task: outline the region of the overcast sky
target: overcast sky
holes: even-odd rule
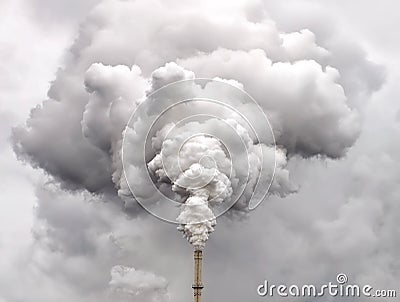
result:
[[[256,292],[257,285],[265,279],[284,284],[325,283],[335,280],[337,273],[346,273],[352,282],[400,292],[400,203],[400,109],[398,85],[400,78],[398,6],[395,1],[319,1],[315,0],[265,1],[190,1],[184,5],[179,1],[56,0],[6,0],[0,2],[0,192],[2,207],[0,214],[0,302],[35,301],[186,301],[192,298],[192,249],[171,224],[165,224],[123,200],[115,155],[108,149],[118,147],[121,125],[97,117],[97,105],[108,98],[134,98],[142,95],[149,82],[155,87],[186,76],[191,72],[200,77],[218,77],[237,80],[272,116],[279,144],[288,152],[282,164],[282,173],[289,173],[291,183],[300,189],[294,194],[283,185],[244,220],[221,217],[205,249],[204,268],[204,300],[261,301]],[[86,72],[95,62],[110,66],[94,71],[93,79]],[[180,67],[171,71],[162,68],[168,62],[176,62]],[[119,64],[128,66],[128,71],[111,67]],[[320,301],[333,301],[329,296]]]

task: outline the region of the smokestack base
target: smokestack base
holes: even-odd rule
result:
[[[194,294],[194,302],[201,302],[201,292],[204,287],[202,283],[202,251],[200,250],[195,250],[194,253],[194,282],[192,286]]]

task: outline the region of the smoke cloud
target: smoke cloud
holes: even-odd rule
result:
[[[317,203],[316,196],[323,195],[323,173],[310,176],[321,163],[340,164],[328,159],[340,159],[352,152],[362,129],[363,111],[367,99],[383,85],[384,69],[369,60],[367,55],[351,38],[342,35],[315,16],[301,20],[283,4],[240,1],[233,4],[220,1],[115,1],[103,0],[90,11],[49,89],[48,98],[32,110],[25,124],[13,129],[12,139],[15,152],[19,159],[44,172],[57,189],[39,190],[34,233],[36,245],[27,268],[29,272],[24,280],[32,294],[32,301],[106,301],[107,294],[122,300],[138,295],[142,301],[159,301],[172,292],[177,301],[188,300],[180,286],[190,274],[185,263],[172,266],[170,259],[158,259],[163,248],[177,258],[184,259],[181,245],[167,227],[157,225],[139,205],[130,188],[130,182],[140,191],[139,198],[152,205],[155,190],[178,203],[170,217],[178,223],[181,231],[196,248],[202,248],[215,226],[217,216],[228,206],[227,218],[241,217],[247,212],[260,170],[266,172],[260,187],[269,187],[271,208],[262,207],[249,225],[232,225],[221,217],[220,229],[207,244],[211,254],[225,248],[240,251],[231,258],[261,276],[264,257],[281,267],[270,265],[269,272],[283,278],[290,276],[304,281],[311,276],[319,281],[327,277],[326,263],[330,261],[341,268],[349,267],[354,258],[345,255],[347,251],[357,254],[357,244],[376,247],[362,251],[362,258],[374,257],[374,263],[385,262],[385,268],[396,262],[393,246],[375,236],[369,225],[379,213],[385,218],[385,208],[378,204],[383,189],[374,187],[374,207],[365,212],[361,201],[366,195],[337,196],[337,200],[346,200],[335,213],[333,203]],[[193,113],[206,112],[224,117],[177,123],[188,110],[176,111],[159,122],[150,134],[144,153],[142,133],[149,129],[149,120],[159,109],[150,107],[137,124],[128,123],[133,112],[141,108],[157,90],[176,81],[189,81],[200,77],[209,78],[246,91],[256,100],[272,126],[276,141],[275,145],[254,105],[232,101],[238,111],[251,118],[254,132],[262,135],[257,140],[247,124],[230,110],[196,103],[188,109]],[[366,158],[355,166],[356,188],[370,186],[373,181],[364,178],[377,168]],[[211,92],[218,97],[235,96],[212,84],[175,92],[172,96]],[[225,268],[221,258],[211,258],[209,272],[225,271],[227,280],[232,271]],[[245,155],[239,147],[231,149],[235,160],[229,156],[225,145],[234,136],[250,152]],[[301,273],[294,269],[296,261],[312,268],[312,256],[317,258],[315,270]],[[374,264],[369,270],[353,269],[361,280],[373,279]],[[396,232],[390,222],[396,219],[394,210],[380,235]],[[7,289],[3,294],[9,302],[25,299],[22,293],[10,293]],[[252,249],[250,239],[255,230],[267,232]],[[248,298],[249,291],[235,297],[226,287],[223,292],[232,300]],[[350,222],[357,228],[342,240],[335,240],[345,233]],[[238,279],[237,281],[252,289],[256,281]],[[386,258],[377,256],[380,243],[386,247]],[[395,197],[391,196],[383,204],[395,209]],[[340,175],[345,175],[353,157],[345,163]],[[198,132],[214,133],[224,138],[220,140]],[[382,167],[390,166],[390,161],[382,154]],[[238,162],[247,167],[246,173],[237,168]],[[387,277],[392,283],[398,276],[393,273]],[[43,283],[52,288],[43,295]],[[380,184],[387,180],[382,172],[379,176]],[[285,202],[276,202],[276,197],[286,197]],[[220,289],[209,289],[217,297]],[[360,218],[353,222],[354,215],[361,212]],[[177,161],[181,162],[183,169],[177,169]],[[298,204],[307,200],[303,210]],[[321,188],[312,187],[309,182],[314,182]],[[248,256],[256,261],[248,265]],[[166,280],[174,280],[168,289]],[[244,243],[249,251],[240,250]],[[148,186],[143,175],[153,184]],[[237,271],[245,268],[238,263]],[[298,188],[297,183],[302,183],[305,188]],[[395,180],[396,171],[390,173]],[[234,135],[226,129],[234,129]]]
[[[91,192],[112,193],[124,188],[118,182],[121,175],[121,163],[118,149],[123,127],[132,111],[148,89],[149,80],[154,90],[181,77],[165,64],[175,60],[187,69],[195,72],[197,77],[218,77],[237,80],[243,84],[243,88],[255,98],[270,119],[279,145],[288,151],[289,155],[341,157],[355,141],[359,132],[358,112],[349,106],[341,84],[341,73],[347,73],[346,66],[338,69],[329,50],[316,44],[314,35],[307,30],[291,34],[280,34],[274,23],[267,19],[255,23],[246,14],[246,4],[235,5],[227,12],[219,4],[212,4],[216,13],[221,14],[219,18],[214,18],[207,6],[186,4],[177,9],[155,1],[150,5],[140,2],[104,1],[91,12],[71,50],[71,56],[64,68],[60,70],[49,91],[49,99],[32,112],[26,126],[14,130],[15,150],[19,157],[44,170],[61,182],[64,187],[71,189],[86,189]],[[369,81],[366,74],[358,77],[357,81]],[[143,31],[132,30],[139,24]],[[231,32],[235,32],[236,39],[231,38]],[[151,75],[153,71],[165,65],[165,69],[159,69]]]
[[[196,249],[203,249],[209,235],[213,230],[216,223],[216,219],[209,206],[209,203],[220,203],[229,198],[232,194],[232,186],[229,178],[230,166],[230,162],[227,158],[219,142],[215,138],[203,136],[189,137],[182,136],[177,140],[163,140],[161,151],[149,163],[149,168],[157,175],[157,179],[163,181],[172,183],[172,190],[179,193],[184,196],[189,195],[182,206],[182,210],[176,221],[182,224],[178,228]]]
[[[117,299],[122,302],[127,302],[138,297],[147,301],[155,301],[153,302],[167,301],[167,282],[164,278],[154,275],[153,273],[137,270],[135,268],[118,265],[113,267],[111,270],[111,280],[109,283],[112,294],[112,299]]]
[[[151,14],[160,18],[150,18],[148,7],[140,2],[117,2],[105,1],[94,9],[82,27],[80,36],[71,49],[72,56],[66,67],[60,71],[49,92],[49,99],[32,111],[26,126],[14,130],[14,148],[19,157],[44,170],[60,182],[63,187],[74,190],[84,189],[124,204],[125,210],[136,215],[138,211],[130,182],[142,187],[140,195],[149,197],[154,188],[144,185],[139,165],[128,166],[125,179],[122,156],[123,132],[129,135],[143,130],[146,121],[129,131],[124,131],[130,116],[145,99],[160,88],[175,81],[192,79],[196,77],[217,78],[249,92],[256,100],[270,121],[278,147],[271,156],[271,138],[257,142],[247,134],[243,125],[232,125],[251,150],[246,160],[251,167],[243,197],[237,199],[236,210],[246,210],[261,167],[263,150],[267,156],[264,167],[272,184],[265,181],[262,185],[270,188],[273,194],[284,196],[296,190],[295,185],[291,184],[286,166],[289,157],[298,155],[306,158],[314,156],[337,158],[343,156],[356,140],[360,131],[360,121],[358,111],[350,105],[340,82],[341,76],[328,49],[317,44],[313,33],[308,29],[291,33],[280,33],[273,22],[266,20],[254,22],[246,13],[245,4],[241,4],[232,11],[223,13],[218,21],[201,5],[194,10],[185,5],[174,16],[165,13],[164,5],[154,0]],[[169,195],[184,204],[176,222],[182,223],[179,228],[196,248],[203,247],[216,222],[208,204],[229,201],[231,193],[244,183],[241,175],[228,174],[222,149],[218,142],[203,136],[188,144],[193,150],[179,150],[188,154],[176,157],[167,149],[184,141],[156,139],[147,165],[158,183],[165,183],[157,188],[163,190],[166,184],[172,186]],[[139,22],[146,24],[144,33],[129,34],[124,27],[135,26]],[[127,147],[126,153],[135,153],[141,141],[136,137],[136,143]],[[244,104],[237,109],[250,115],[254,107]],[[188,35],[214,37],[210,39],[199,38],[188,44]],[[186,130],[186,139],[198,130],[198,125]],[[256,121],[251,126],[261,133],[264,126]],[[228,32],[235,32],[243,39],[230,39]],[[199,160],[213,157],[213,167]],[[182,170],[171,172],[180,160]],[[109,18],[109,11],[113,12],[119,18]],[[189,183],[198,184],[198,189],[191,189]],[[199,170],[203,175],[197,180],[195,175]],[[272,160],[277,170],[271,171]],[[216,12],[221,13],[219,6],[215,4]],[[217,94],[224,95],[225,91],[221,90]],[[117,31],[118,35],[109,34]]]

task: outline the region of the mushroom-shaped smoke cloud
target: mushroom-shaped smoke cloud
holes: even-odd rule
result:
[[[293,155],[308,158],[313,156],[337,158],[343,156],[358,137],[360,125],[356,104],[360,96],[367,96],[379,87],[382,80],[380,67],[361,56],[355,61],[343,63],[340,59],[350,51],[348,43],[339,48],[327,43],[320,46],[313,32],[306,30],[283,34],[265,14],[254,19],[249,12],[258,7],[264,12],[263,3],[251,4],[240,1],[229,9],[213,0],[206,5],[191,1],[185,4],[172,1],[167,5],[160,1],[152,0],[151,10],[145,1],[102,1],[92,12],[81,28],[80,34],[71,50],[71,56],[52,84],[48,100],[33,110],[26,125],[15,129],[13,134],[14,148],[19,158],[44,170],[66,190],[85,190],[121,204],[130,215],[138,215],[137,201],[158,216],[177,223],[185,223],[190,203],[202,208],[199,198],[205,199],[216,217],[230,209],[243,212],[256,205],[264,196],[263,191],[268,187],[270,193],[284,196],[296,189],[289,181],[288,161]],[[182,145],[182,152],[195,145],[196,140],[214,142],[220,158],[193,159],[177,173],[173,173],[178,164],[167,164],[168,143]],[[221,178],[207,183],[205,191],[191,189],[187,182],[189,174],[198,171]],[[161,87],[182,80],[192,82],[172,91]],[[226,190],[224,200],[218,203],[214,197],[222,184]],[[222,155],[230,162],[231,171],[227,173],[221,165]],[[240,89],[244,89],[257,100],[258,105],[247,100]],[[211,222],[206,228],[209,234],[214,224],[209,211],[203,211]],[[195,77],[211,78],[215,81],[193,82]],[[137,112],[139,118],[130,120],[131,112]],[[211,150],[195,151],[206,156]],[[174,105],[175,100],[193,100]],[[262,113],[268,117],[273,134]],[[369,70],[368,75],[353,70]],[[377,76],[371,85],[370,74]],[[187,111],[199,118],[189,118]],[[139,23],[143,31],[137,31]],[[161,158],[164,166],[159,166]]]
[[[124,180],[137,201],[152,214],[162,219],[179,224],[178,228],[196,249],[204,248],[205,243],[216,224],[216,218],[231,208],[239,212],[245,212],[261,203],[270,188],[272,193],[284,196],[296,189],[289,181],[284,149],[275,146],[273,133],[266,115],[254,100],[241,89],[242,85],[238,82],[219,79],[193,79],[194,74],[173,63],[169,63],[153,73],[153,89],[149,91],[147,98],[139,104],[131,118],[125,131],[123,146],[123,162],[125,170]],[[129,200],[129,192],[124,197]]]

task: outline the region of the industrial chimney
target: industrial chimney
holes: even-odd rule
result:
[[[194,302],[201,302],[201,292],[203,288],[202,279],[202,251],[200,250],[195,250],[194,253],[194,282],[192,286],[194,293]]]

